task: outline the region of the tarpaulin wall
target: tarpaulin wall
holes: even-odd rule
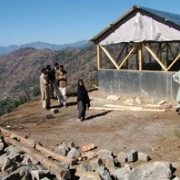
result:
[[[105,34],[101,36],[103,37],[99,37],[98,44],[100,45],[104,45],[115,44],[123,42],[134,42],[155,41],[162,42],[165,41],[179,41],[180,36],[180,32],[179,27],[175,26],[176,25],[172,26],[168,21],[162,21],[162,19],[156,17],[156,20],[152,17],[147,15],[147,13],[139,12],[133,12],[132,14],[127,17],[123,20],[113,26],[112,24],[112,28]]]

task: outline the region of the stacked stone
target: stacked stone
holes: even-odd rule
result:
[[[174,179],[178,180],[179,178],[174,176],[174,169],[170,163],[161,161],[150,162],[151,158],[147,154],[143,152],[139,152],[135,150],[132,150],[128,152],[121,152],[116,156],[111,151],[104,149],[97,150],[93,144],[85,145],[85,147],[78,148],[74,143],[70,143],[71,145],[66,146],[63,142],[55,148],[57,152],[70,158],[78,160],[78,165],[74,166],[71,166],[71,169],[75,169],[75,173],[72,177],[77,177],[81,180],[137,180],[141,179],[146,180],[162,180]],[[139,161],[139,162],[137,167],[132,167],[134,162],[135,162]]]
[[[67,145],[64,143],[57,145],[54,150],[56,153],[67,157],[75,161],[77,163],[70,165],[62,162],[56,161],[52,159],[52,161],[56,163],[61,167],[67,169],[70,175],[67,177],[62,177],[59,179],[66,179],[93,180],[141,180],[139,179],[148,180],[166,180],[171,179],[178,180],[179,178],[174,175],[175,170],[169,162],[159,161],[150,161],[151,159],[147,154],[143,152],[139,152],[135,150],[131,150],[126,152],[120,152],[116,155],[113,154],[113,152],[105,149],[98,150],[94,144],[89,144],[79,147],[74,143],[72,142]],[[19,152],[16,147],[7,144],[3,141],[3,137],[0,137],[0,179],[6,180],[13,179],[21,179],[25,180],[38,179],[36,180],[42,179],[46,180],[51,179],[55,180],[60,178],[54,174],[50,173],[50,171],[42,166],[39,162],[35,160],[29,155],[23,152]],[[140,163],[133,163],[138,161]]]
[[[19,150],[15,147],[11,145],[8,145],[4,142],[3,137],[0,137],[0,179],[4,180],[17,179],[29,180],[33,179],[37,179],[37,180],[41,179],[46,178],[46,180],[50,179],[54,179],[57,177],[56,176],[50,173],[49,170],[45,169],[40,163],[27,154],[23,152],[17,151]]]

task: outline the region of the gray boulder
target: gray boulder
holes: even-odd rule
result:
[[[70,148],[72,149],[68,152],[67,157],[71,158],[72,159],[76,159],[80,156],[80,152],[75,148]]]
[[[113,160],[113,155],[111,151],[104,149],[102,149],[97,152],[99,158],[103,159],[112,158]]]

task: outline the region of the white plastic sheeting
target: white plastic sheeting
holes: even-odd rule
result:
[[[152,41],[172,41],[180,40],[180,31],[169,25],[167,25],[168,23],[165,24],[158,21],[149,16],[144,15],[139,12],[137,12],[134,16],[122,24],[109,35],[97,44],[103,45],[114,44],[124,42],[133,42]]]

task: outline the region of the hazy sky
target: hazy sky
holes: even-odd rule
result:
[[[171,12],[175,13],[180,14],[180,0],[0,0],[0,45],[5,46],[14,44],[18,45],[27,43],[40,41],[45,42],[56,44],[62,44],[76,42],[82,40],[88,40],[90,39],[105,28],[112,22],[128,11],[134,4],[154,9]]]

